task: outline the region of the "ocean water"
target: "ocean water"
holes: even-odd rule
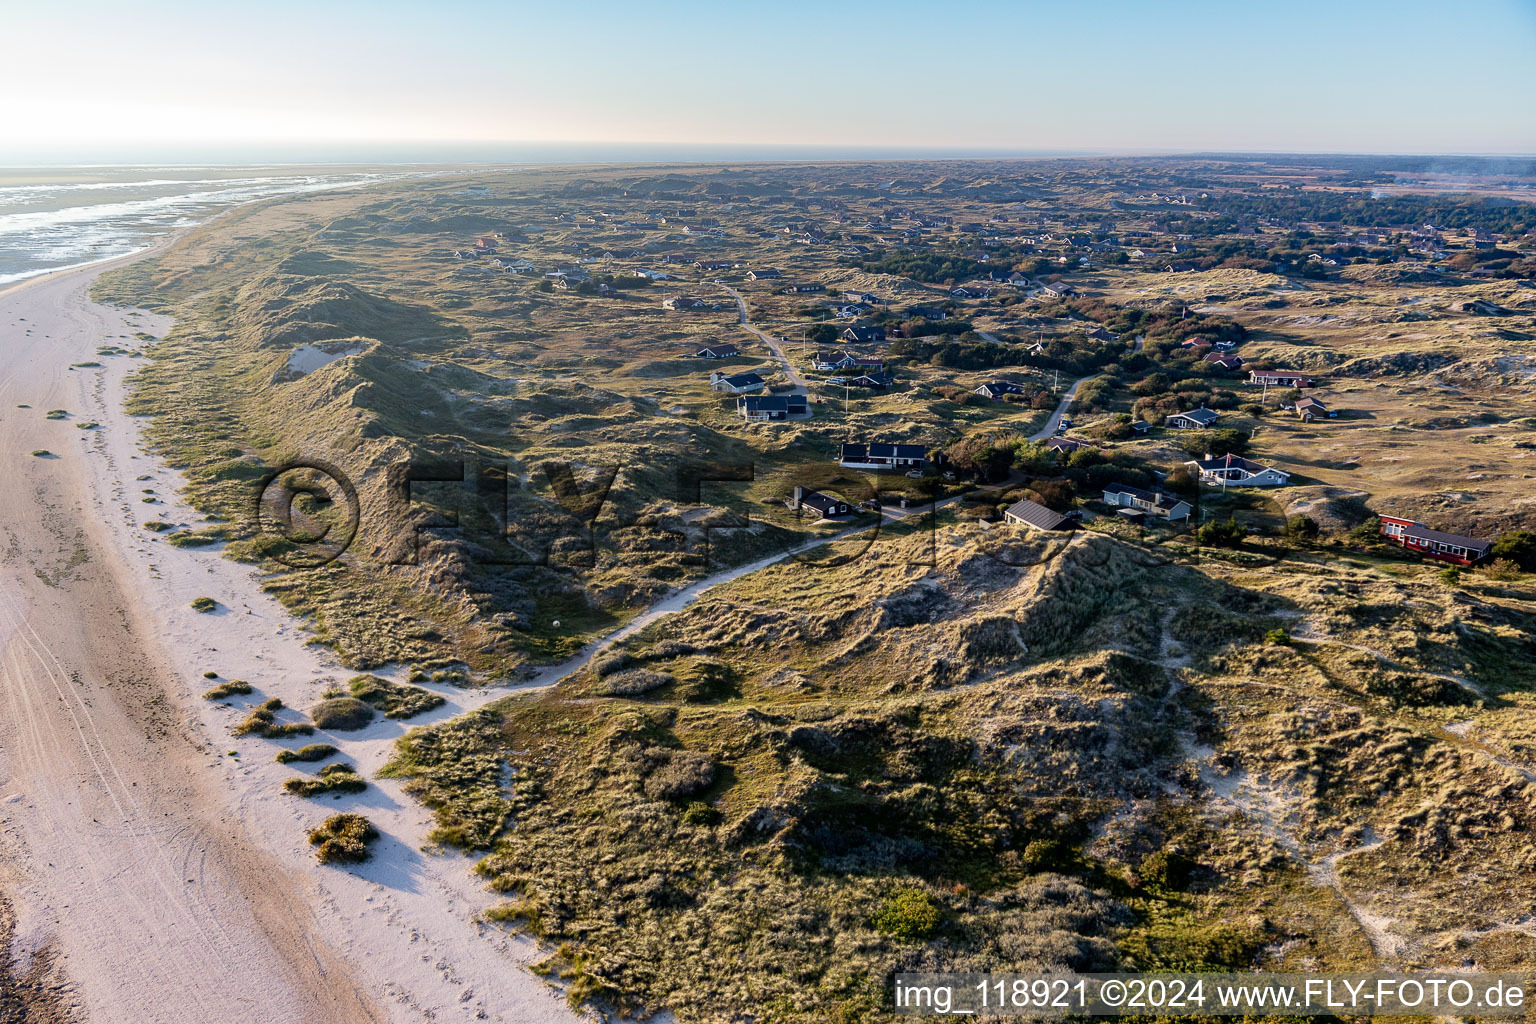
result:
[[[166,232],[201,222],[230,207],[258,199],[365,184],[406,176],[401,171],[293,168],[100,167],[94,168],[0,169],[0,286],[56,270],[79,266],[140,251]]]

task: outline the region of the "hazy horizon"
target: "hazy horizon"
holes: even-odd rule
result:
[[[1237,7],[1206,1],[1147,6],[1111,0],[1090,9],[986,0],[959,10],[911,0],[820,5],[789,0],[766,12],[677,0],[653,6],[597,4],[576,16],[553,8],[476,1],[433,9],[394,0],[307,7],[288,0],[210,12],[185,0],[149,0],[131,10],[92,0],[10,11],[0,84],[25,99],[0,112],[0,165],[227,158],[287,162],[388,161],[392,152],[431,162],[518,159],[508,148],[595,147],[635,152],[700,147],[729,160],[760,146],[789,154],[827,150],[855,155],[932,156],[1259,153],[1502,155],[1536,153],[1536,123],[1527,110],[1536,80],[1536,2],[1486,0],[1453,6],[1416,1],[1339,6],[1308,0],[1280,8]],[[68,72],[60,73],[57,40],[70,39]]]

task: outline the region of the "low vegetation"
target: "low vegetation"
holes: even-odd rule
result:
[[[203,694],[205,699],[214,701],[223,700],[236,695],[247,695],[253,692],[253,687],[249,683],[242,680],[229,680],[214,687]]]
[[[235,735],[254,735],[268,739],[278,739],[292,736],[313,734],[314,726],[307,722],[279,723],[276,720],[277,713],[285,707],[281,699],[271,698],[250,712],[249,716],[234,729]]]
[[[336,731],[355,731],[366,727],[374,718],[374,710],[371,705],[354,697],[337,696],[324,699],[311,710],[310,717],[318,728]]]
[[[279,763],[308,762],[315,762],[324,760],[338,753],[337,748],[330,744],[319,743],[306,745],[297,749],[281,750],[274,759]]]
[[[284,791],[290,794],[308,798],[328,794],[344,794],[361,792],[367,788],[367,782],[352,766],[341,764],[332,764],[322,768],[315,776],[287,779],[284,784]]]
[[[344,864],[366,862],[371,856],[370,845],[378,839],[379,833],[366,816],[354,813],[340,813],[327,818],[321,825],[309,833],[309,843],[317,847],[316,855],[321,864]]]

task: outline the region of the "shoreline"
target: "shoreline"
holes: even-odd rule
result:
[[[517,968],[541,955],[532,941],[475,923],[474,911],[492,903],[467,856],[422,854],[409,844],[431,827],[431,813],[386,779],[342,800],[305,800],[281,793],[281,781],[296,774],[273,761],[277,743],[228,735],[244,712],[202,700],[203,671],[250,680],[258,689],[252,700],[275,696],[300,709],[312,705],[326,685],[353,675],[316,647],[284,608],[261,592],[252,567],[227,560],[214,550],[176,549],[141,527],[146,518],[202,519],[178,500],[180,477],[141,449],[138,424],[121,409],[130,356],[96,357],[97,345],[140,329],[163,335],[167,320],[152,314],[91,303],[88,288],[109,266],[145,256],[142,252],[13,284],[0,290],[6,340],[0,350],[12,373],[0,390],[14,404],[31,404],[31,412],[0,409],[0,417],[23,420],[39,436],[47,435],[56,458],[36,459],[9,445],[18,472],[67,469],[91,538],[84,565],[111,562],[107,574],[128,594],[138,579],[156,581],[117,611],[131,643],[152,656],[167,715],[157,726],[162,744],[181,744],[180,755],[198,763],[196,785],[217,795],[210,817],[229,827],[220,839],[274,862],[239,886],[195,875],[199,900],[216,904],[233,890],[268,887],[275,870],[298,905],[252,909],[258,929],[292,932],[297,911],[314,917],[299,937],[320,985],[356,990],[352,1007],[305,1005],[303,996],[283,1008],[271,988],[295,963],[275,964],[264,984],[257,964],[242,965],[265,1005],[227,1014],[187,999],[185,1009],[153,1016],[157,1020],[507,1020],[580,1020],[541,979]],[[37,820],[52,808],[26,805],[34,820],[20,821],[29,792],[5,754],[0,775],[0,815],[6,825],[6,849],[27,877],[17,888],[19,952],[59,948],[61,965],[89,1020],[144,1020],[123,1012],[122,1000],[145,996],[110,966],[126,952],[73,933],[77,897],[61,897],[34,862],[53,853]],[[352,808],[369,815],[384,834],[370,863],[348,869],[320,866],[306,840],[307,830],[328,814]],[[391,754],[402,725],[388,720],[334,739],[369,777]],[[30,330],[29,373],[19,373],[12,342],[18,325]],[[154,760],[116,763],[132,790],[147,788],[133,773],[158,770]],[[224,606],[212,616],[192,612],[189,600],[207,592]],[[196,834],[184,859],[205,862],[215,842]],[[70,394],[65,402],[21,393],[48,382]],[[73,413],[69,420],[45,421],[41,410],[54,402]],[[430,717],[434,721],[464,712],[450,691],[441,691],[452,702]],[[156,491],[153,505],[132,499],[147,487]],[[104,362],[101,368],[67,368],[86,359]],[[161,970],[174,976],[185,965],[165,961]],[[31,625],[23,619],[10,621],[12,636]],[[100,429],[76,430],[75,422],[99,422]],[[164,960],[196,955],[180,947]]]

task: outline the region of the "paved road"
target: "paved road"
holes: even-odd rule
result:
[[[751,325],[745,300],[734,288],[719,281],[714,282],[731,294],[737,303],[739,314],[739,324],[759,338],[769,347],[780,362],[786,376],[794,386],[792,394],[808,394],[808,383],[793,366],[782,347],[781,340]]]
[[[1075,382],[1063,397],[1043,428],[1027,440],[1034,442],[1044,441],[1055,434],[1061,420],[1074,400],[1081,385],[1102,375],[1103,374],[1092,374]]]

